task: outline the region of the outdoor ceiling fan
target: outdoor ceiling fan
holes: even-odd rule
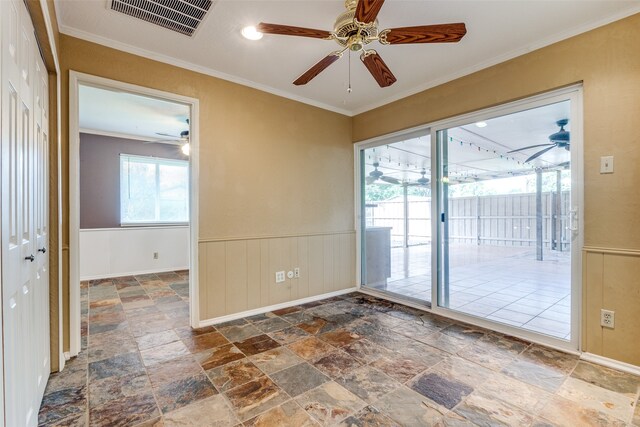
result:
[[[404,184],[408,186],[425,186],[429,184],[430,180],[430,179],[425,176],[427,172],[426,169],[423,168],[421,172],[421,178],[420,178],[413,182],[409,182],[405,183]]]
[[[372,184],[378,180],[386,182],[390,184],[394,184],[398,185],[402,183],[401,181],[396,178],[388,176],[385,176],[383,172],[378,170],[379,164],[378,162],[373,162],[374,170],[369,173],[365,180],[367,184]]]
[[[466,33],[466,27],[464,23],[457,23],[393,28],[380,31],[378,25],[377,16],[385,0],[345,0],[346,11],[339,15],[335,21],[333,31],[321,30],[267,23],[260,23],[256,28],[260,33],[307,37],[329,40],[333,40],[343,49],[332,52],[313,66],[292,83],[296,85],[305,85],[341,57],[346,50],[354,52],[362,52],[359,57],[381,88],[386,87],[396,82],[396,78],[378,53],[372,49],[365,49],[365,45],[375,41],[390,45],[403,44],[459,42]]]
[[[429,178],[426,178],[426,169],[423,168],[421,172],[421,178],[420,178],[413,182],[409,181],[402,181],[396,178],[389,176],[385,176],[384,173],[378,170],[379,164],[378,162],[373,162],[374,170],[370,172],[366,178],[365,177],[366,184],[372,184],[379,180],[383,181],[387,183],[395,185],[408,186],[424,186],[428,185],[430,181]]]
[[[563,148],[568,151],[570,151],[570,132],[565,130],[564,128],[568,123],[570,119],[562,119],[555,122],[561,129],[548,137],[550,142],[551,143],[532,145],[507,152],[512,153],[539,147],[547,147],[535,153],[525,160],[524,163],[527,163],[539,157],[554,148]]]

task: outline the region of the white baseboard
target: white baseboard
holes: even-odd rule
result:
[[[638,366],[619,361],[602,356],[587,352],[583,352],[581,355],[582,360],[590,362],[621,371],[631,374],[635,375],[640,376],[640,366]]]
[[[199,322],[199,327],[204,327],[239,319],[289,307],[308,303],[341,295],[357,291],[357,287],[353,287],[345,289],[314,296],[286,302],[241,312],[209,319],[203,320]]]
[[[61,372],[65,368],[67,359],[68,353],[62,352],[59,354],[58,371],[59,372]]]
[[[169,272],[185,270],[189,270],[188,266],[183,267],[177,267],[161,269],[142,270],[138,271],[126,272],[120,272],[115,275],[113,274],[106,274],[90,276],[80,278],[81,281],[94,280],[111,278],[118,277],[130,276],[148,274]]]

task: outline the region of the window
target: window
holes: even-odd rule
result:
[[[188,161],[137,156],[120,154],[120,184],[121,224],[126,225],[132,224],[185,223],[189,222],[189,176]]]

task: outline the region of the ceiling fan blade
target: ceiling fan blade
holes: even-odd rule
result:
[[[547,146],[551,146],[551,145],[555,146],[555,144],[536,144],[538,145],[533,145],[520,148],[515,150],[509,151],[506,153],[512,153],[526,150],[532,148],[542,147]]]
[[[303,74],[297,79],[292,83],[295,85],[305,85],[337,60],[342,56],[339,52],[333,52],[321,60]]]
[[[159,143],[173,145],[178,145],[184,143],[185,141],[178,139],[171,140],[161,139],[154,139],[156,140],[151,140],[143,141],[144,144],[155,143]]]
[[[395,83],[397,80],[379,54],[374,50],[368,50],[360,56],[361,60],[377,82],[380,87],[388,87]]]
[[[384,3],[384,0],[359,0],[356,8],[355,17],[356,20],[361,23],[368,24],[374,22],[380,10]]]
[[[267,34],[273,34],[316,38],[323,39],[331,39],[333,36],[331,32],[323,30],[312,29],[301,27],[267,23],[259,23],[256,28],[256,31]]]
[[[374,183],[377,179],[376,177],[368,176],[366,177],[365,178],[365,183],[369,185]]]
[[[380,178],[380,180],[384,181],[390,184],[394,184],[397,185],[402,184],[402,182],[396,178],[388,176],[385,175]]]
[[[429,25],[421,26],[393,28],[382,31],[379,35],[379,39],[382,44],[403,44],[426,43],[446,43],[459,42],[466,33],[466,27],[464,23],[453,23],[451,24]]]
[[[526,159],[524,163],[527,163],[537,158],[545,153],[550,150],[554,148],[555,148],[555,143],[553,146],[546,148],[534,154],[527,159]]]

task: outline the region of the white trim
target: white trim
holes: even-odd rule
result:
[[[198,327],[204,327],[252,316],[272,311],[317,301],[357,291],[357,287],[350,288],[295,300],[268,306],[258,308],[232,314],[204,320],[199,322]]]
[[[54,35],[53,25],[47,2],[47,0],[40,0],[40,6],[42,11],[46,29],[53,58],[56,77],[56,93],[57,105],[55,119],[57,122],[57,133],[56,137],[57,153],[57,171],[58,185],[57,192],[58,222],[57,227],[51,229],[56,232],[58,239],[58,283],[58,360],[59,358],[58,371],[62,371],[65,366],[64,348],[63,345],[64,340],[63,319],[63,302],[62,297],[63,293],[62,286],[63,279],[62,272],[63,268],[62,245],[62,184],[61,129],[61,84],[59,60]],[[49,115],[50,120],[52,116],[50,110]],[[54,284],[50,283],[50,287]],[[50,195],[53,194],[50,190]]]
[[[143,57],[229,81],[293,100],[348,116],[354,116],[421,92],[520,56],[572,37],[625,18],[640,12],[640,5],[635,4],[629,8],[604,18],[597,19],[587,23],[571,28],[528,45],[494,57],[474,65],[422,84],[411,89],[369,104],[363,107],[352,110],[348,110],[296,95],[289,92],[260,83],[227,74],[214,69],[154,52],[68,26],[61,22],[60,14],[57,14],[59,31],[64,34]],[[60,9],[57,5],[59,0],[55,0],[56,9]]]
[[[188,270],[190,266],[185,266],[183,267],[177,267],[173,268],[161,269],[141,270],[123,273],[118,273],[116,277],[112,274],[106,274],[81,277],[81,281],[93,280],[97,280],[118,277],[131,276],[147,274],[173,272],[183,270]]]
[[[633,375],[640,376],[640,366],[630,364],[613,359],[591,353],[583,352],[581,355],[581,359],[585,361],[601,365],[610,368],[631,374]]]
[[[354,215],[356,238],[356,286],[359,291],[362,286],[362,234],[361,225],[362,217],[361,206],[362,202],[361,197],[362,186],[361,179],[361,161],[360,152],[363,148],[358,143],[353,144],[354,152],[354,200],[355,204]]]
[[[333,112],[348,116],[354,115],[350,111],[304,97],[300,96],[266,85],[218,71],[207,67],[178,59],[134,46],[64,25],[59,25],[60,34],[61,33],[118,50],[163,63],[210,76],[275,95]]]
[[[56,73],[59,77],[60,72],[59,61],[57,49],[54,36],[53,26],[47,3],[47,0],[40,0],[40,4],[43,15],[44,20],[48,38],[50,43],[49,43],[52,53]]]
[[[116,231],[126,231],[139,230],[162,229],[170,229],[185,228],[189,227],[189,223],[176,224],[158,225],[157,224],[146,226],[142,226],[138,225],[134,226],[116,227],[112,228],[81,228],[80,231],[85,232],[93,232]]]
[[[192,326],[198,325],[199,313],[198,256],[197,248],[198,224],[199,130],[199,103],[198,99],[86,74],[70,70],[69,75],[69,215],[70,226],[69,230],[70,236],[69,256],[70,268],[69,294],[70,324],[70,356],[76,356],[81,348],[80,323],[80,313],[79,220],[79,85],[84,84],[129,92],[189,106],[191,111],[190,128],[190,142],[191,146],[190,165],[190,263],[189,267],[190,311],[190,322]]]

